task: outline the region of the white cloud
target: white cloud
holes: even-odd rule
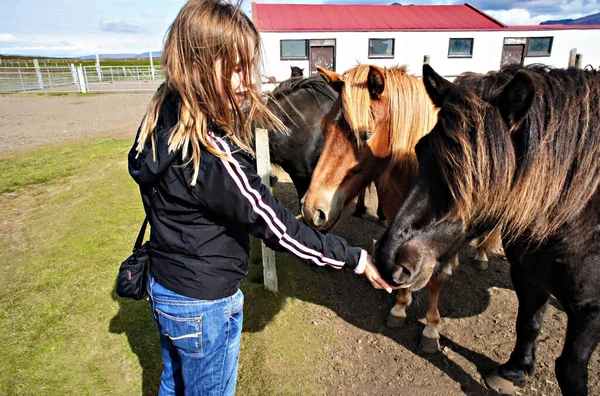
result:
[[[140,37],[136,35],[125,37],[115,37],[110,34],[104,34],[102,35],[85,35],[74,36],[66,38],[62,36],[26,37],[16,37],[11,35],[0,35],[0,53],[7,54],[42,55],[51,56],[79,56],[88,55],[96,53],[139,53],[146,52],[150,50],[155,51],[162,49],[162,43],[160,38],[156,37]],[[10,41],[3,40],[4,36],[10,36]]]
[[[0,34],[0,43],[8,43],[16,41],[16,37],[14,35],[10,34]]]
[[[125,33],[138,33],[142,31],[142,29],[137,23],[119,20],[109,20],[107,21],[105,20],[100,22],[101,30],[108,32]]]
[[[508,25],[532,25],[539,24],[539,22],[536,23],[532,17],[531,18],[530,12],[524,9],[513,9],[511,10],[488,10],[484,11],[495,18]]]
[[[515,8],[510,10],[488,10],[484,11],[495,18],[508,25],[538,25],[542,22],[550,20],[571,19],[576,19],[589,14],[587,13],[554,14],[549,14],[532,16],[530,12],[525,9]]]

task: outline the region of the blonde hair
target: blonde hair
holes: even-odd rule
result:
[[[191,185],[195,185],[198,177],[202,147],[217,157],[228,159],[225,153],[209,143],[208,128],[209,123],[227,133],[232,141],[241,148],[252,153],[253,123],[280,130],[286,129],[281,122],[262,102],[259,94],[261,54],[261,43],[259,33],[251,21],[240,9],[240,4],[233,5],[221,0],[189,0],[182,8],[167,32],[161,59],[165,82],[156,92],[149,105],[142,123],[136,149],[140,153],[148,141],[152,143],[153,156],[155,152],[153,136],[162,104],[169,93],[176,91],[181,97],[178,123],[171,128],[169,139],[169,152],[181,149],[183,161],[187,157],[191,146],[192,155],[188,162],[193,162],[194,170]],[[237,102],[231,86],[231,77],[238,64],[241,68],[244,78],[242,83],[247,87],[246,98],[248,102],[247,108],[243,113]],[[221,60],[220,71],[215,68],[216,60]]]

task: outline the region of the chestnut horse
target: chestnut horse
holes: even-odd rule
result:
[[[437,121],[437,111],[428,97],[420,78],[406,74],[406,66],[383,69],[376,66],[360,65],[342,75],[319,68],[319,73],[340,95],[329,112],[324,116],[321,127],[325,136],[323,152],[313,174],[310,187],[303,201],[303,214],[306,222],[319,229],[329,229],[338,221],[342,212],[365,186],[376,180],[378,185],[378,197],[385,216],[390,223],[400,206],[417,174],[417,160],[413,149],[417,141],[429,131]],[[428,352],[435,352],[439,347],[437,327],[439,322],[437,302],[443,280],[441,276],[431,281],[429,309],[426,316],[428,325],[421,340],[421,348]],[[387,324],[391,327],[400,327],[406,317],[406,308],[412,300],[409,290],[399,290],[396,302],[388,317]],[[487,260],[484,253],[495,238],[489,237],[479,246],[477,259]],[[451,258],[452,263],[457,264],[457,258]],[[450,266],[445,273],[451,273]]]
[[[319,73],[339,95],[331,109],[323,118],[321,127],[325,138],[323,151],[314,172],[309,189],[302,202],[303,215],[307,223],[319,229],[330,229],[340,218],[343,211],[366,185],[377,180],[379,201],[386,218],[390,223],[405,197],[417,173],[417,162],[414,150],[417,141],[433,127],[437,120],[437,110],[429,98],[420,79],[407,73],[406,67],[396,67],[385,69],[370,65],[360,65],[341,75],[318,67]],[[426,318],[428,323],[427,334],[422,338],[421,349],[430,352],[438,351],[439,346],[437,328],[439,321],[437,300],[442,283],[442,276],[430,283],[430,303]],[[386,324],[391,327],[401,327],[406,317],[406,308],[412,301],[410,291],[401,288],[398,292],[396,304],[391,311]]]
[[[423,81],[429,95],[440,110],[438,122],[430,134],[421,139],[416,148],[419,162],[418,177],[393,222],[375,246],[374,258],[382,276],[391,284],[418,291],[445,268],[444,258],[453,256],[471,234],[496,224],[503,224],[503,239],[512,281],[519,303],[516,325],[516,343],[509,360],[486,378],[487,385],[501,393],[513,393],[526,385],[527,379],[534,372],[536,339],[541,330],[544,312],[552,294],[559,301],[568,318],[563,350],[555,365],[555,371],[562,394],[587,396],[588,362],[600,340],[600,160],[600,75],[590,71],[552,69],[537,65],[527,67],[511,66],[479,78],[493,87],[486,93],[448,82],[425,64]]]
[[[368,65],[359,65],[342,75],[317,67],[320,75],[340,95],[323,119],[321,125],[325,139],[323,152],[315,169],[309,190],[305,196],[303,208],[306,222],[318,229],[329,229],[338,221],[342,212],[361,190],[375,180],[379,181],[378,194],[387,220],[391,221],[410,185],[416,176],[417,164],[413,149],[418,140],[432,128],[437,119],[437,111],[428,97],[420,80],[406,73],[406,67],[397,67],[386,69]]]

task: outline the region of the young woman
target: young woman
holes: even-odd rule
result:
[[[323,235],[299,222],[269,192],[254,169],[251,141],[253,123],[283,130],[283,125],[261,102],[255,81],[259,72],[260,38],[250,19],[236,6],[217,0],[188,0],[169,29],[161,59],[165,80],[151,101],[129,156],[129,172],[140,187],[143,203],[151,224],[151,262],[148,291],[151,309],[159,330],[164,365],[159,394],[232,395],[235,391],[242,320],[243,295],[239,287],[248,270],[249,234],[262,239],[273,249],[287,251],[310,263],[337,268],[348,267],[358,274],[365,274],[375,288],[392,289],[380,277],[366,252],[359,248],[348,247],[343,239],[332,234]],[[249,103],[247,111],[241,113],[240,104],[245,98]]]

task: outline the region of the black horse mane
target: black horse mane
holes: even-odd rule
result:
[[[491,71],[485,74],[466,72],[458,76],[454,81],[455,84],[468,88],[476,92],[479,97],[486,100],[490,99],[500,93],[504,87],[514,76],[517,71],[524,69],[547,69],[546,65],[536,64],[525,67],[518,64],[511,64],[506,66],[505,66],[499,71]]]
[[[305,89],[316,99],[318,100],[317,93],[326,96],[332,100],[337,99],[337,94],[333,90],[319,75],[306,78],[291,78],[282,82],[271,92],[270,96],[277,101],[301,89]]]
[[[438,157],[444,163],[442,172],[457,204],[454,216],[466,220],[472,216],[485,216],[487,212],[509,226],[507,231],[514,236],[527,232],[534,240],[543,241],[581,213],[600,185],[600,107],[600,79],[597,73],[576,69],[556,69],[541,65],[524,66],[508,66],[499,71],[477,76],[470,74],[458,79],[454,99],[446,103],[439,116],[446,130],[431,134]],[[503,88],[520,71],[527,73],[535,88],[534,99],[521,126],[511,133],[504,124],[496,107]]]

